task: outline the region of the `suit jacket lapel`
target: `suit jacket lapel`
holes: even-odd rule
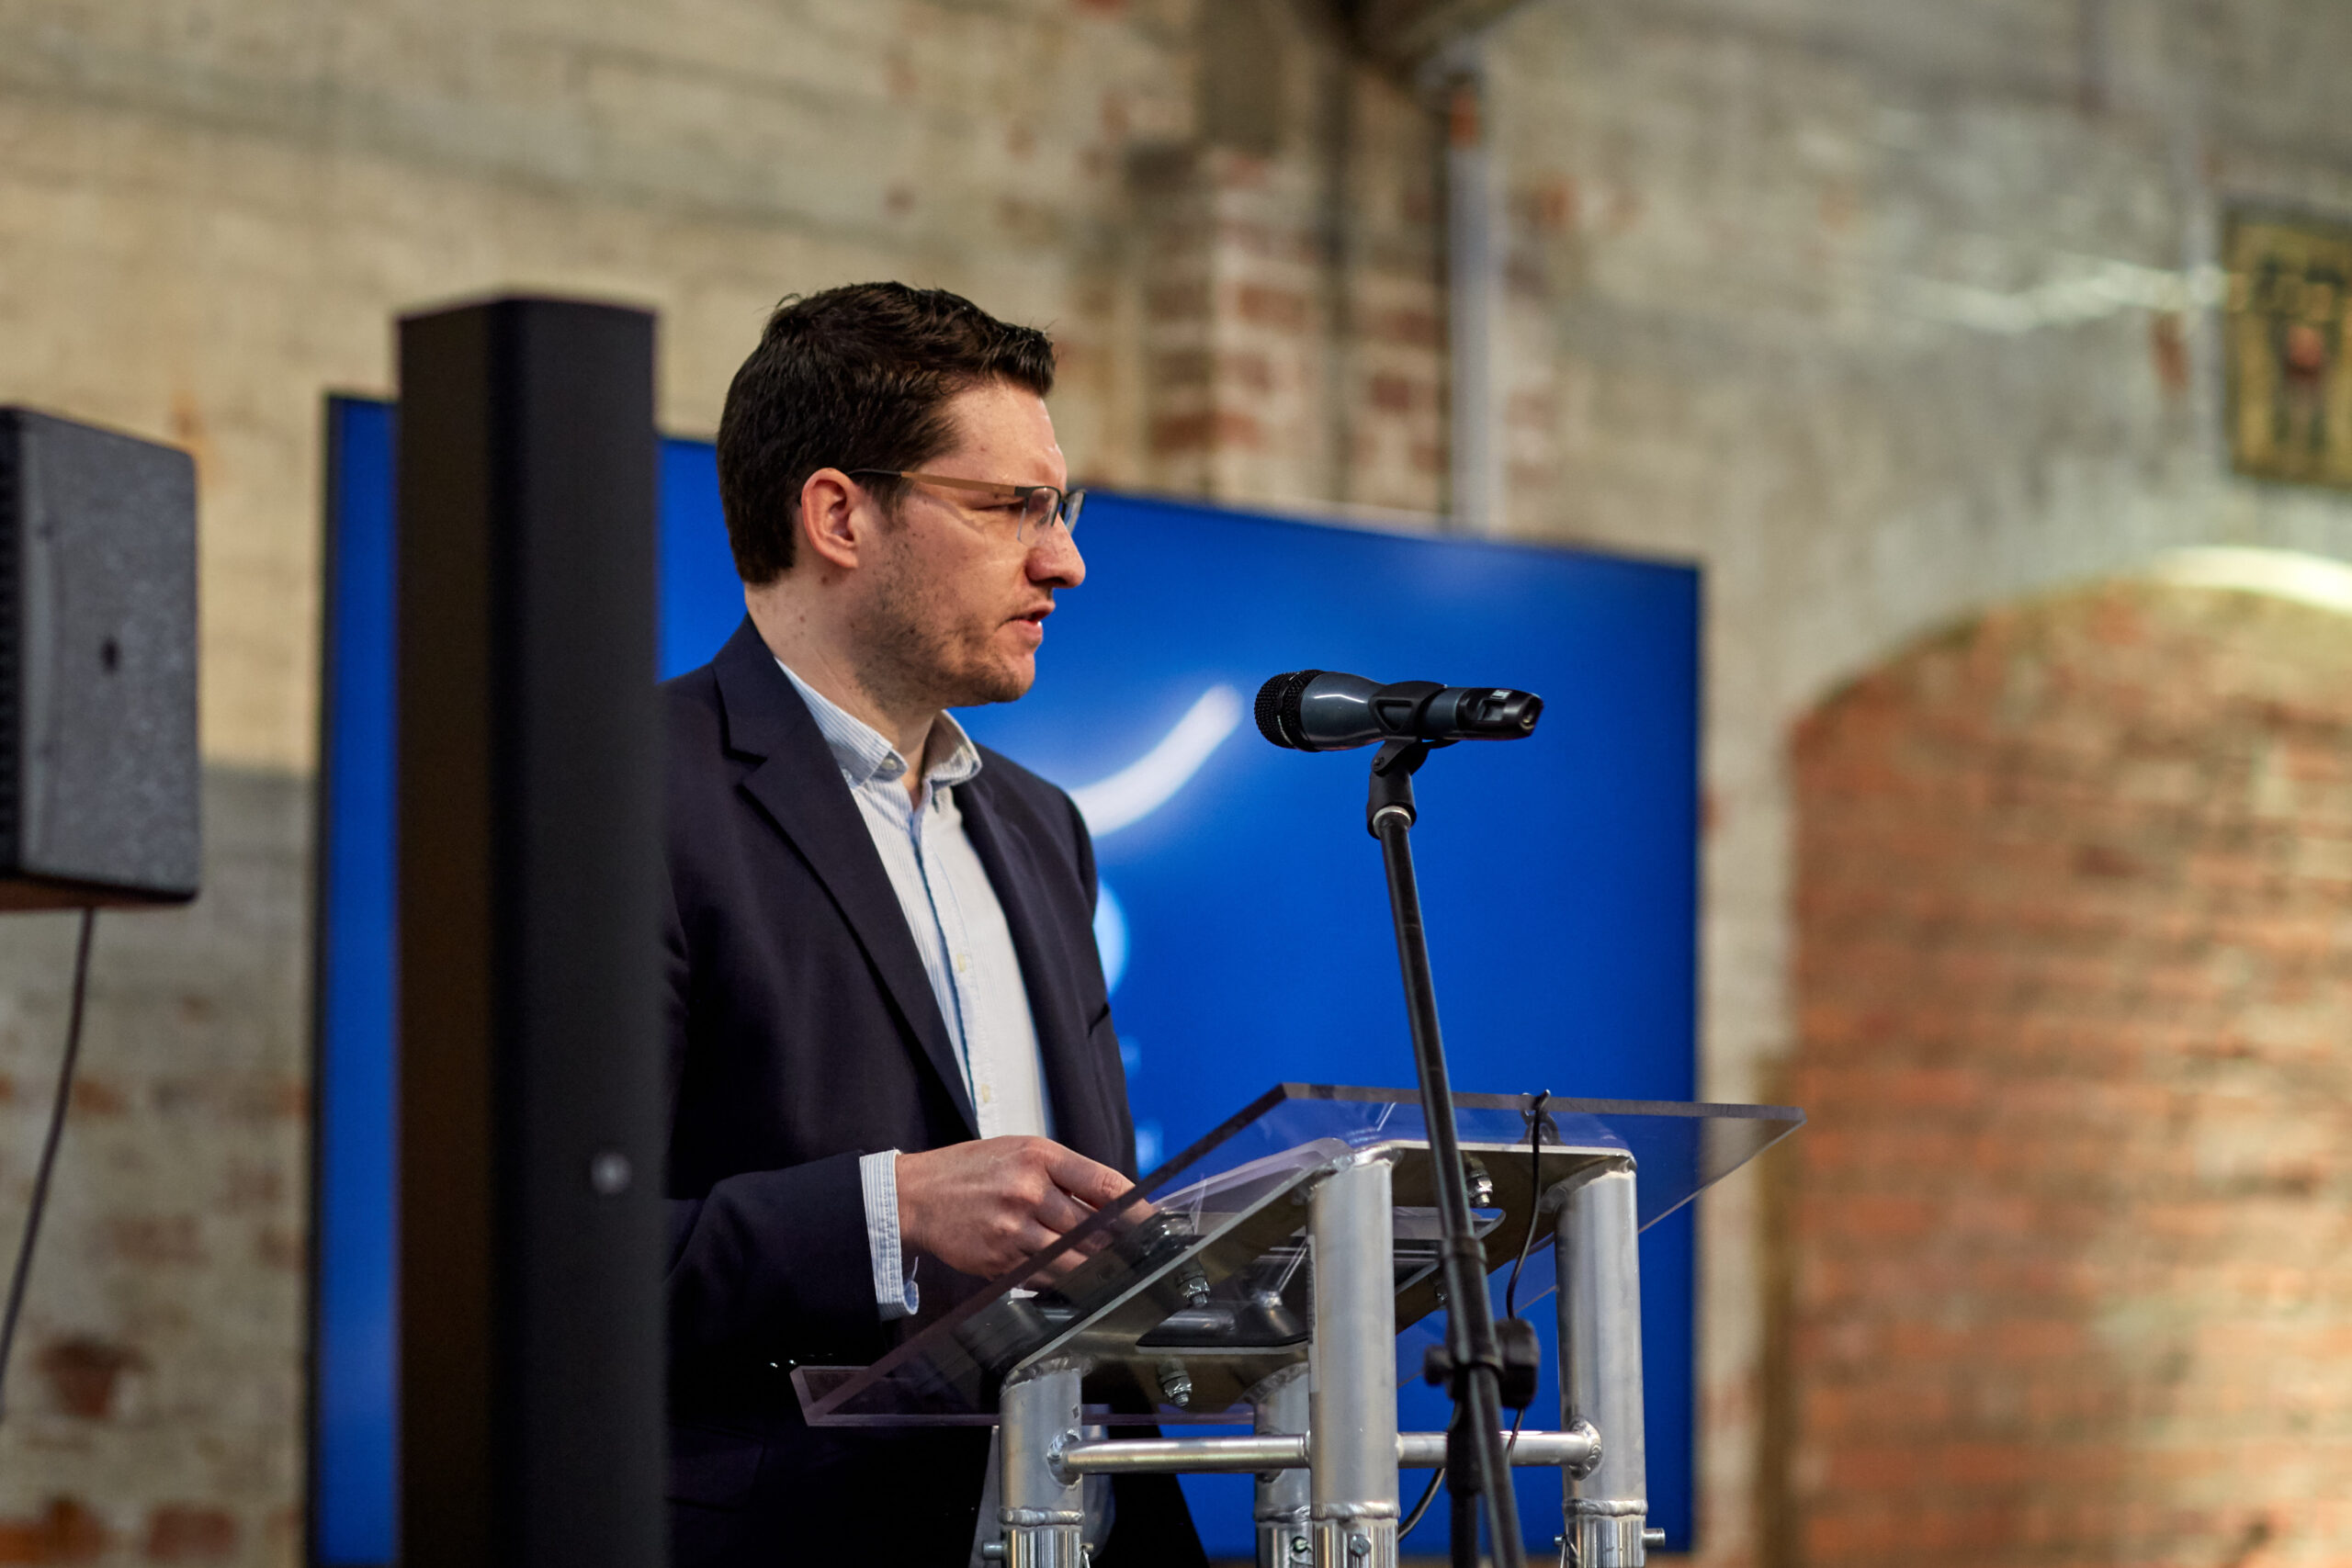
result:
[[[747,617],[713,663],[727,718],[729,749],[763,761],[741,784],[808,863],[828,890],[881,979],[888,1000],[953,1101],[969,1136],[978,1137],[978,1122],[948,1033],[907,922],[868,829],[814,719]]]
[[[1116,1166],[1124,1159],[1123,1138],[1104,1115],[1105,1096],[1100,1064],[1091,1049],[1078,999],[1082,994],[1065,933],[1057,933],[1045,917],[1046,883],[1038,854],[1015,815],[1000,809],[986,770],[956,791],[966,831],[997,894],[1019,959],[1055,1115],[1057,1141],[1102,1163]]]

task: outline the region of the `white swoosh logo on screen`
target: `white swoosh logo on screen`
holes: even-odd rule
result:
[[[1206,691],[1162,739],[1135,762],[1094,784],[1070,791],[1092,835],[1102,837],[1139,820],[1167,802],[1193,776],[1241,720],[1244,709],[1238,691],[1221,683]]]

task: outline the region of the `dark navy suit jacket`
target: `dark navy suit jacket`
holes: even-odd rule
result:
[[[985,1431],[875,1432],[807,1428],[787,1380],[792,1366],[870,1363],[914,1327],[878,1320],[857,1161],[872,1150],[926,1150],[978,1135],[943,1017],[870,833],[812,716],[747,619],[710,664],[664,683],[669,904],[664,918],[668,1032],[672,1507],[676,1568],[843,1559],[962,1564],[970,1548],[986,1452]],[[981,772],[956,791],[967,833],[1002,905],[1028,993],[1058,1142],[1133,1176],[1135,1140],[1106,989],[1091,931],[1096,882],[1090,837],[1068,795],[985,748]],[[1120,1490],[1105,1563],[1197,1563],[1204,1561],[1179,1492],[1166,1477]],[[927,1321],[977,1283],[927,1258],[919,1275]]]

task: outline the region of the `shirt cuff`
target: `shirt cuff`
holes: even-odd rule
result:
[[[894,1149],[862,1156],[859,1167],[875,1292],[881,1320],[892,1321],[910,1316],[920,1310],[920,1297],[914,1278],[914,1267],[903,1260],[895,1168],[899,1152]]]

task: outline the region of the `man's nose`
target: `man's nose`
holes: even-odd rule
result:
[[[1043,527],[1030,541],[1027,573],[1032,581],[1063,587],[1075,587],[1083,581],[1086,572],[1085,563],[1068,527],[1057,523]]]

